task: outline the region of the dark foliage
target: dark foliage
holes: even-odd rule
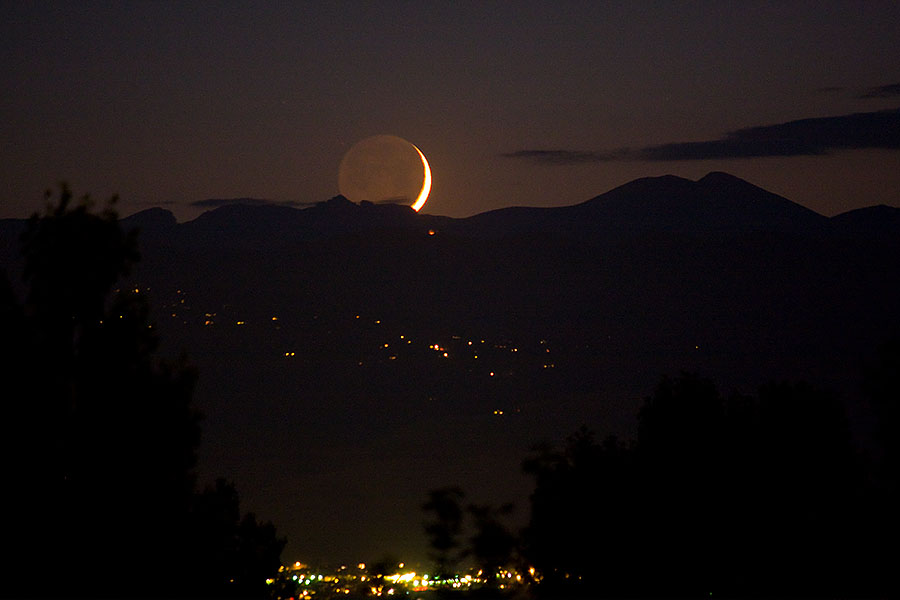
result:
[[[592,589],[598,582],[591,576],[602,572],[617,573],[617,578],[627,583],[641,564],[641,542],[632,533],[634,526],[632,521],[643,513],[642,498],[635,486],[639,479],[634,468],[635,454],[610,437],[601,444],[594,443],[592,434],[583,428],[568,439],[563,450],[544,448],[524,462],[524,469],[537,480],[532,499],[532,517],[524,536],[524,552],[527,558],[539,571],[542,578],[541,588],[561,594],[571,590]],[[613,586],[619,592],[618,582]]]
[[[273,525],[269,522],[259,523],[253,513],[248,513],[241,517],[238,494],[233,485],[220,478],[215,484],[196,496],[192,513],[192,525],[196,542],[193,570],[196,580],[202,584],[195,587],[192,595],[200,597],[231,598],[267,597],[265,580],[277,572],[281,565],[280,554],[286,542],[285,538],[278,538]]]
[[[883,344],[879,349],[877,361],[868,368],[865,391],[877,416],[878,427],[876,433],[881,456],[877,466],[877,475],[879,483],[895,500],[900,492],[900,336]]]
[[[460,544],[459,538],[462,531],[464,512],[461,502],[465,496],[461,488],[455,486],[429,491],[429,499],[423,504],[422,509],[428,513],[434,513],[434,518],[424,525],[431,546],[434,552],[432,558],[436,563],[440,575],[444,576],[450,574],[459,558],[457,554]]]
[[[893,521],[894,509],[885,504],[883,495],[866,477],[863,463],[852,443],[842,406],[834,396],[805,384],[780,383],[763,386],[756,398],[739,396],[723,399],[711,382],[686,373],[675,379],[663,379],[640,411],[638,440],[628,447],[611,438],[598,445],[587,431],[579,431],[561,450],[545,449],[526,460],[524,468],[536,478],[531,521],[525,533],[525,554],[544,577],[539,592],[548,596],[671,597],[707,595],[817,597],[889,595],[891,550],[883,529]]]
[[[464,507],[462,503],[465,495],[461,488],[453,486],[429,491],[429,498],[421,508],[428,513],[434,513],[433,520],[425,523],[425,530],[434,553],[432,557],[441,576],[454,574],[456,565],[467,558],[480,570],[489,587],[498,582],[496,576],[501,569],[509,567],[518,559],[518,549],[520,542],[517,536],[504,522],[504,518],[513,512],[514,506],[509,503],[499,506],[472,504]],[[467,524],[467,516],[471,521],[470,534],[465,544],[461,541]]]
[[[501,569],[509,567],[516,557],[516,550],[518,543],[518,539],[503,522],[503,517],[512,513],[513,505],[508,503],[496,508],[490,505],[470,505],[467,509],[473,520],[474,533],[470,539],[470,546],[467,553],[475,560],[478,567],[488,579],[489,585],[497,584],[497,574]]]
[[[86,197],[73,206],[71,192],[63,186],[57,206],[31,219],[22,239],[26,296],[20,303],[5,277],[0,288],[2,399],[2,471],[5,565],[3,592],[16,596],[161,597],[192,593],[205,582],[193,566],[199,552],[210,551],[216,531],[203,531],[191,521],[202,515],[203,495],[194,508],[194,470],[200,434],[198,413],[190,406],[196,374],[185,360],[165,361],[156,357],[157,340],[142,290],[116,287],[138,258],[135,232],[124,233],[111,206],[96,215]],[[256,578],[283,546],[269,524],[259,525],[251,515],[238,525],[238,557],[231,564],[235,579]]]

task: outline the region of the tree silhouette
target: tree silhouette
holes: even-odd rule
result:
[[[432,558],[436,563],[439,575],[443,577],[451,574],[459,558],[457,552],[460,546],[460,536],[462,531],[464,512],[461,502],[465,496],[463,490],[455,485],[430,491],[428,500],[421,507],[427,513],[434,513],[433,520],[425,523],[424,527],[433,551]]]
[[[503,522],[503,518],[513,512],[513,505],[508,503],[496,508],[490,505],[468,505],[467,510],[473,520],[474,533],[470,539],[470,545],[467,552],[474,560],[477,566],[482,572],[482,577],[490,588],[499,585],[498,576],[501,569],[510,567],[516,558],[515,554],[519,542],[516,536]]]
[[[746,531],[747,547],[757,551],[744,557],[744,568],[757,572],[754,584],[760,589],[780,589],[789,594],[860,594],[869,583],[861,580],[860,550],[849,550],[865,540],[866,531],[860,528],[859,511],[864,482],[861,464],[852,442],[843,406],[836,396],[804,383],[781,383],[765,384],[759,391],[757,438],[748,442],[756,456],[752,470],[743,473],[743,485],[735,487],[740,496],[753,503],[752,529]]]
[[[525,553],[545,578],[539,592],[553,598],[568,595],[601,597],[726,595],[731,596],[866,596],[883,592],[884,565],[872,560],[884,550],[872,551],[876,522],[862,517],[866,490],[859,456],[852,443],[842,404],[832,395],[805,384],[776,383],[761,387],[757,398],[736,395],[724,400],[711,382],[689,373],[674,379],[664,378],[640,409],[637,441],[625,447],[612,438],[598,445],[584,429],[569,439],[562,450],[545,449],[525,461],[524,468],[536,478],[531,517],[526,533]]]
[[[693,374],[684,373],[676,379],[663,378],[651,396],[646,399],[638,415],[637,462],[641,472],[642,496],[646,503],[645,512],[641,517],[641,537],[652,536],[653,542],[644,549],[644,560],[655,565],[654,582],[661,592],[666,589],[689,594],[701,594],[717,588],[716,581],[721,574],[720,552],[723,542],[720,521],[727,458],[722,450],[725,437],[723,400],[712,382]]]
[[[439,576],[446,577],[453,574],[455,567],[464,559],[471,559],[476,569],[480,570],[487,588],[497,588],[500,583],[496,576],[502,568],[511,566],[518,557],[519,539],[503,522],[504,518],[513,512],[513,505],[508,503],[500,506],[473,504],[463,507],[462,502],[465,496],[463,490],[456,485],[430,491],[428,500],[421,506],[423,510],[434,515],[434,519],[425,523],[425,530],[433,551],[432,557],[436,564]],[[467,515],[471,520],[471,533],[465,545],[461,543]]]
[[[872,567],[869,579],[877,584],[876,590],[882,591],[885,597],[897,597],[900,592],[900,585],[893,574],[900,558],[900,552],[895,543],[900,535],[900,432],[900,336],[889,339],[878,348],[875,360],[865,368],[864,390],[875,416],[875,426],[876,456],[874,462],[874,492],[865,505],[863,525],[873,533],[868,543],[879,551],[865,553],[865,558]]]
[[[877,357],[874,363],[868,366],[865,373],[864,390],[871,404],[877,420],[876,434],[881,454],[878,471],[879,484],[895,499],[900,493],[900,337],[893,337],[878,348]]]
[[[175,592],[188,575],[183,539],[194,482],[195,451],[199,440],[198,414],[189,406],[196,374],[183,362],[168,363],[155,358],[156,341],[145,296],[137,289],[112,290],[138,257],[135,233],[122,232],[112,205],[96,215],[87,196],[73,206],[71,192],[63,185],[57,204],[44,215],[31,217],[22,239],[26,296],[21,304],[6,291],[3,328],[13,334],[4,339],[4,355],[16,357],[3,365],[5,423],[3,462],[9,501],[5,514],[15,519],[5,542],[27,550],[14,553],[15,593],[65,595],[143,595]],[[154,574],[136,586],[134,569]],[[51,565],[58,578],[38,577]]]
[[[278,538],[273,525],[269,522],[259,523],[252,512],[241,517],[239,497],[234,485],[220,478],[215,483],[196,496],[193,509],[194,557],[193,570],[195,580],[200,583],[191,591],[194,596],[225,598],[267,597],[265,580],[276,572],[280,566],[280,554],[286,542],[285,538]]]
[[[3,542],[9,576],[4,576],[4,590],[14,596],[169,597],[195,593],[208,582],[193,568],[198,552],[215,552],[218,540],[198,536],[203,500],[194,501],[194,469],[200,432],[198,413],[190,406],[196,375],[186,360],[165,361],[156,356],[157,340],[144,291],[121,283],[138,257],[135,232],[123,232],[113,209],[115,198],[97,214],[87,196],[75,203],[69,188],[62,186],[57,202],[43,216],[32,216],[22,237],[25,295],[21,303],[5,276],[0,283],[2,410]],[[270,524],[258,524],[252,514],[234,526],[239,540],[231,570],[243,595],[260,592],[248,582],[264,579],[283,546]]]
[[[611,436],[601,444],[596,443],[591,432],[583,428],[569,437],[561,450],[545,447],[540,448],[523,462],[524,470],[535,478],[535,488],[531,498],[531,519],[524,533],[524,553],[526,558],[538,571],[541,593],[549,597],[582,596],[586,589],[621,596],[629,594],[633,574],[642,567],[640,555],[637,551],[637,531],[634,521],[642,512],[641,495],[635,486],[640,480],[634,467],[634,453]]]

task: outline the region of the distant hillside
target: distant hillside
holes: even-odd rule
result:
[[[673,176],[638,179],[578,205],[555,209],[509,208],[474,216],[467,220],[471,231],[483,236],[493,232],[515,233],[530,232],[551,232],[564,235],[599,236],[616,239],[652,232],[662,232],[678,234],[739,233],[758,231],[807,234],[822,232],[827,221],[825,217],[737,178],[723,173],[711,173],[697,182]]]
[[[900,235],[900,208],[883,205],[879,205],[854,210],[834,216],[831,221],[835,231],[846,235],[875,236],[890,238]]]
[[[419,214],[402,205],[355,204],[340,196],[306,209],[272,205],[220,207],[181,225],[158,208],[126,218],[125,225],[140,227],[143,259],[134,276],[161,289],[189,288],[204,312],[218,312],[221,306],[257,316],[277,311],[324,315],[371,312],[424,331],[486,327],[496,332],[548,332],[584,342],[598,335],[617,337],[645,359],[650,349],[661,360],[675,340],[705,339],[731,354],[714,368],[751,373],[796,351],[799,363],[822,365],[810,352],[831,363],[839,360],[837,346],[856,343],[900,326],[892,300],[900,300],[899,208],[875,207],[828,218],[726,173],[711,173],[696,182],[673,176],[638,179],[578,205],[558,208],[509,208],[458,219]],[[662,363],[681,368],[671,356]]]
[[[338,235],[376,230],[413,231],[432,228],[464,237],[497,238],[527,234],[547,234],[584,240],[618,240],[651,233],[687,235],[774,233],[797,235],[822,235],[830,232],[863,234],[869,229],[884,233],[900,229],[895,209],[886,206],[864,209],[829,219],[786,199],[726,173],[712,172],[696,182],[673,176],[637,179],[578,205],[555,208],[510,207],[459,219],[416,213],[404,205],[355,204],[340,196],[305,209],[271,204],[228,204],[207,212],[193,221],[177,225],[171,216],[163,217],[161,208],[144,211],[125,219],[125,223],[145,229],[148,236],[173,234],[184,241],[200,244],[217,240],[229,243],[239,240],[269,244],[282,240],[319,240]]]
[[[561,440],[581,424],[626,438],[632,433],[637,406],[662,375],[692,370],[717,381],[724,392],[749,391],[770,379],[807,380],[839,393],[857,423],[866,424],[866,405],[860,401],[859,374],[879,343],[900,331],[900,208],[874,207],[827,218],[728,174],[712,173],[696,182],[672,176],[636,180],[578,205],[559,208],[509,208],[458,219],[419,214],[402,205],[353,204],[340,196],[306,209],[269,205],[225,205],[179,225],[169,212],[154,208],[122,220],[126,227],[138,227],[142,258],[127,283],[148,292],[165,353],[185,352],[198,367],[197,406],[205,413],[201,474],[223,474],[240,480],[242,490],[260,490],[246,502],[279,524],[297,547],[318,548],[355,535],[358,519],[380,524],[379,550],[400,531],[420,531],[424,492],[444,485],[461,483],[476,501],[528,503],[520,462],[534,442]],[[24,221],[0,221],[0,263],[18,283],[22,268],[14,253]],[[346,491],[342,504],[309,511],[334,517],[313,527],[302,526],[304,511],[317,502],[317,488]],[[303,476],[303,490],[282,473],[286,464]],[[459,444],[464,444],[478,461],[460,461]],[[398,553],[423,541],[400,541]]]

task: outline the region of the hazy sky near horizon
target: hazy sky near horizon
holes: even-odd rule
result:
[[[554,206],[576,204],[638,177],[671,174],[696,179],[713,170],[724,170],[826,215],[878,203],[900,206],[900,55],[897,51],[900,3],[892,1],[844,2],[520,2],[4,2],[0,12],[0,217],[24,217],[43,207],[43,191],[65,179],[77,194],[89,193],[100,200],[118,192],[122,214],[162,205],[184,221],[209,208],[191,204],[213,198],[249,197],[282,202],[313,203],[337,195],[337,168],[344,153],[357,141],[375,134],[396,134],[416,144],[430,160],[433,174],[432,194],[423,212],[461,217],[509,205]]]

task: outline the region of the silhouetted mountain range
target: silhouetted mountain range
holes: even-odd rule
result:
[[[561,208],[508,208],[459,219],[417,213],[401,205],[354,204],[340,196],[306,209],[269,205],[225,205],[179,225],[168,211],[153,209],[122,219],[126,228],[138,227],[142,259],[128,284],[149,290],[165,349],[186,351],[199,368],[198,404],[205,414],[203,460],[208,471],[236,479],[251,506],[283,527],[295,549],[325,547],[355,531],[346,516],[383,522],[385,539],[412,530],[396,549],[421,547],[419,504],[427,489],[464,482],[474,497],[509,499],[528,492],[517,465],[530,445],[542,439],[558,440],[582,424],[628,437],[637,405],[661,375],[689,369],[716,380],[724,391],[749,390],[770,379],[804,379],[839,390],[863,429],[866,409],[856,401],[858,373],[876,346],[900,327],[900,209],[880,205],[827,218],[733,176],[713,172],[698,181],[669,176],[636,180],[580,204]],[[315,494],[300,494],[284,463],[309,466],[307,485],[347,487],[345,503],[317,508]],[[23,221],[0,221],[0,258],[12,274],[19,269],[12,255]],[[336,515],[313,532],[295,525],[305,512]],[[343,473],[339,482],[321,465],[330,465]],[[358,486],[366,481],[365,506],[360,505]]]
[[[736,234],[756,232],[814,235],[835,231],[860,232],[862,215],[877,209],[880,213],[870,224],[880,230],[896,227],[900,209],[885,206],[853,211],[830,219],[729,174],[714,171],[697,182],[673,176],[638,179],[580,204],[556,208],[510,207],[459,219],[417,213],[401,205],[364,203],[357,205],[340,196],[306,209],[252,202],[228,204],[205,213],[195,220],[178,226],[173,218],[161,218],[162,209],[152,209],[135,214],[123,220],[128,225],[163,233],[159,226],[165,224],[185,238],[214,236],[223,239],[309,240],[326,238],[335,235],[380,229],[397,230],[436,228],[464,237],[499,238],[525,234],[552,234],[569,238],[603,236],[606,240],[627,238],[655,232],[673,234]]]
[[[877,206],[867,207],[854,210],[835,216],[831,220],[834,230],[845,235],[876,236],[896,239],[900,230],[900,209],[882,204]]]
[[[823,231],[827,219],[788,200],[724,173],[711,173],[697,182],[673,176],[638,179],[578,205],[555,209],[535,209],[509,208],[478,215],[468,220],[473,230],[483,234],[492,231],[503,231],[507,233],[536,232],[550,232],[561,235],[602,236],[608,239],[620,239],[655,232],[682,234],[741,233],[760,231],[804,234]]]

